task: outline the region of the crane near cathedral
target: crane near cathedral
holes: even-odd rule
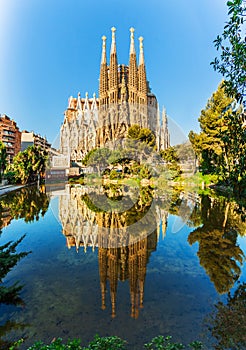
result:
[[[106,37],[102,36],[102,50],[99,85],[99,98],[94,94],[92,98],[88,98],[88,92],[83,99],[78,92],[78,98],[70,97],[62,126],[60,132],[60,149],[62,154],[69,157],[72,162],[80,162],[90,150],[95,148],[106,147],[114,150],[118,145],[122,146],[127,135],[129,127],[134,125],[138,125],[142,128],[147,128],[154,132],[156,139],[156,147],[157,151],[165,149],[169,146],[170,140],[165,109],[160,116],[159,108],[156,96],[152,93],[147,80],[143,44],[143,37],[139,37],[139,59],[137,64],[137,58],[134,39],[134,28],[130,28],[130,44],[129,65],[118,64],[116,45],[115,27],[111,28],[112,34],[109,65],[107,61],[106,48]]]

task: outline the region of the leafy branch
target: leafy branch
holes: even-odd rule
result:
[[[246,93],[246,39],[245,32],[246,10],[246,0],[234,0],[227,2],[229,19],[226,23],[222,35],[218,35],[214,42],[215,47],[220,53],[220,58],[215,58],[211,64],[215,70],[222,74],[225,78],[224,85],[229,96],[236,98],[239,103],[246,103],[245,99]]]

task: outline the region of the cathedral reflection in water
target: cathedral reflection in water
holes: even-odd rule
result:
[[[144,291],[144,287],[147,265],[151,252],[155,250],[160,232],[165,235],[167,219],[167,211],[155,206],[146,222],[139,215],[140,212],[147,217],[146,212],[150,211],[151,196],[141,194],[133,205],[123,212],[119,212],[115,210],[106,211],[99,208],[87,199],[92,197],[87,195],[90,189],[81,186],[69,187],[68,185],[66,195],[59,196],[59,215],[62,226],[62,231],[66,238],[68,248],[75,247],[77,252],[81,246],[86,251],[89,246],[93,251],[98,247],[98,257],[100,281],[102,309],[106,309],[106,301],[107,283],[109,284],[112,313],[112,317],[116,317],[116,298],[118,281],[124,281],[129,280],[131,311],[131,317],[137,318],[139,313],[139,308],[143,308]],[[103,188],[96,190],[98,197],[98,203],[103,196]],[[146,230],[149,223],[148,220],[152,221],[150,227],[154,227],[149,234]],[[127,231],[130,226],[136,230],[140,228],[141,232]],[[123,188],[116,195],[126,195]],[[136,220],[142,221],[142,225],[134,226]]]

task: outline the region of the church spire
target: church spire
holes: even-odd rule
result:
[[[112,34],[111,49],[110,54],[111,54],[115,53],[116,55],[116,47],[115,34],[116,28],[114,27],[111,28]]]
[[[130,39],[130,55],[133,54],[135,54],[134,37],[134,32],[135,30],[132,26],[130,29],[131,34]]]
[[[144,59],[143,44],[143,37],[141,37],[143,36],[139,37],[139,47],[140,51],[139,60],[139,65],[145,64],[144,63]]]
[[[116,29],[117,28],[113,27],[111,29],[112,33],[112,37],[111,48],[110,57],[109,76],[109,103],[118,103],[118,67],[116,50],[115,33]]]
[[[146,72],[144,59],[143,44],[143,37],[139,37],[139,45],[140,51],[139,58],[138,77],[138,82],[139,90],[138,88],[139,94],[139,100],[140,104],[147,104],[147,91],[148,93],[147,85]]]
[[[106,36],[102,36],[102,42],[103,40],[102,49],[101,64],[106,64]]]
[[[162,121],[160,133],[161,140],[160,145],[160,149],[163,150],[167,149],[170,145],[170,137],[168,129],[168,120],[166,110],[163,106],[162,115]]]
[[[102,50],[101,65],[100,70],[99,89],[99,102],[102,107],[103,104],[103,106],[107,105],[108,95],[108,71],[106,57],[106,36],[103,36],[102,39]]]
[[[129,67],[129,103],[131,103],[135,104],[137,101],[138,80],[138,72],[136,55],[134,43],[134,28],[131,27],[130,30],[131,33],[130,38],[130,48]]]

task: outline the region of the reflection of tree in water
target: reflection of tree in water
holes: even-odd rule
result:
[[[150,207],[152,203],[153,197],[153,191],[149,186],[143,187],[142,186],[138,189],[116,184],[108,184],[103,186],[103,194],[98,190],[92,191],[88,194],[83,195],[82,199],[86,204],[91,211],[96,212],[113,212],[115,209],[122,214],[129,217],[129,221],[128,225],[131,224],[130,215],[133,214],[138,216],[135,218],[135,222],[147,212]],[[138,192],[138,194],[135,202],[131,200],[131,197],[134,196],[132,192]],[[119,204],[116,202],[122,202]],[[129,209],[129,203],[131,204]]]
[[[244,256],[243,252],[237,244],[237,234],[245,232],[245,223],[242,223],[238,214],[235,210],[235,203],[229,201],[223,197],[212,198],[208,196],[202,196],[201,201],[201,216],[203,225],[191,232],[188,238],[189,243],[192,244],[199,241],[199,249],[197,254],[200,260],[200,264],[204,267],[211,280],[214,284],[216,289],[219,293],[227,293],[239,277],[241,273],[240,265],[243,263]]]
[[[214,338],[217,340],[217,344],[213,346],[217,350],[233,349],[237,350],[241,350],[246,349],[246,319],[245,321],[246,313],[246,283],[241,283],[237,288],[233,295],[230,293],[227,294],[227,303],[218,302],[215,306],[215,312],[212,313],[207,320],[210,324],[209,329]]]
[[[153,197],[153,191],[148,187],[132,188],[126,192],[126,186],[121,190],[119,185],[117,192],[114,185],[113,189],[104,189],[103,193],[99,190],[93,190],[80,196],[81,200],[94,215],[90,215],[89,217],[93,218],[93,222],[100,237],[103,237],[99,243],[99,246],[121,246],[122,244],[127,245],[130,238],[140,239],[152,232],[157,228],[156,220],[152,220],[155,214],[151,208]],[[122,200],[118,201],[115,196],[124,198]],[[108,195],[105,196],[105,190]]]
[[[24,302],[19,295],[19,294],[22,289],[24,287],[17,282],[10,286],[6,286],[3,282],[3,280],[11,269],[17,264],[19,260],[28,255],[31,252],[26,252],[16,253],[16,248],[21,241],[22,241],[24,237],[23,235],[20,239],[15,242],[9,242],[0,247],[0,308],[2,303],[9,305],[11,304],[17,306],[24,306]],[[5,349],[9,348],[13,343],[5,339],[6,335],[11,331],[15,331],[18,329],[22,329],[27,325],[19,324],[9,320],[5,322],[5,324],[0,326],[0,349]]]
[[[10,332],[16,332],[19,330],[23,331],[28,325],[27,324],[17,323],[18,322],[7,320],[4,325],[0,326],[0,350],[5,350],[10,348],[15,342],[8,340],[7,337]]]
[[[43,190],[43,188],[38,189],[32,186],[33,187],[26,187],[14,192],[10,192],[8,195],[1,197],[1,201],[2,211],[4,215],[9,217],[9,223],[13,217],[15,219],[20,219],[24,218],[25,222],[30,222],[35,220],[39,220],[40,215],[44,216],[47,211],[49,204],[49,198]]]

